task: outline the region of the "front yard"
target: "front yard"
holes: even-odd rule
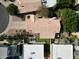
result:
[[[50,39],[36,39],[36,42],[44,42],[48,44],[50,44]]]
[[[46,38],[42,39],[38,37],[37,39],[36,37],[36,42],[45,42],[46,44],[50,44],[50,39],[44,39]],[[52,44],[54,41],[54,39],[51,39]]]

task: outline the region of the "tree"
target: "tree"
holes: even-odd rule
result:
[[[27,30],[17,30],[15,34],[11,36],[10,34],[7,39],[10,43],[11,42],[16,41],[16,43],[21,42],[24,40],[24,43],[29,43],[30,40],[29,37],[33,37],[33,34],[32,34],[28,32],[25,31]]]
[[[14,34],[13,38],[14,36],[14,40],[19,40],[17,41],[25,40],[27,42],[28,41],[29,33],[24,30],[19,30],[15,33],[17,34]]]
[[[7,38],[6,38],[10,45],[11,44],[12,44],[14,40],[13,36],[7,36]]]
[[[38,15],[46,18],[53,18],[51,17],[56,16],[55,11],[56,10],[52,7],[48,8],[45,6],[41,6],[43,7],[39,7],[38,11]]]
[[[60,8],[66,8],[73,7],[75,4],[75,0],[57,0],[57,6]]]
[[[1,34],[3,35],[0,35],[0,41],[3,41],[5,39],[6,35],[5,34]]]
[[[72,35],[72,33],[69,38],[70,43],[74,43],[76,39],[77,40],[78,39],[76,35]]]
[[[73,33],[71,32],[76,32],[77,30],[78,21],[79,17],[77,13],[75,13],[77,12],[73,10],[68,8],[69,9],[66,8],[64,9],[59,11],[59,15],[61,18],[61,22],[63,26],[64,31],[66,32]]]
[[[7,8],[8,13],[11,15],[17,15],[18,11],[18,7],[16,5],[12,4],[10,4]]]

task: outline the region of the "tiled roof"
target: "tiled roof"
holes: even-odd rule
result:
[[[41,5],[41,0],[27,0],[29,1],[23,0],[18,0],[17,3],[17,5],[19,9],[20,13],[24,13],[31,12],[39,10],[38,9]]]
[[[29,19],[28,21],[27,19],[26,25],[27,23],[26,28],[27,26],[27,31],[31,31],[30,30],[34,33],[40,33],[40,38],[55,38],[55,34],[60,32],[60,20],[58,19],[54,20],[53,18],[43,18],[39,19],[36,19],[33,23],[33,21]]]

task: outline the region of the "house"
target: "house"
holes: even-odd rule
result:
[[[55,35],[60,33],[61,24],[60,26],[60,18],[52,17],[54,18],[46,18],[42,17],[40,18],[37,14],[31,13],[33,12],[37,13],[36,12],[38,9],[42,4],[41,5],[41,0],[33,0],[35,1],[31,0],[27,0],[29,1],[23,0],[16,0],[17,4],[18,7],[21,14],[24,15],[24,21],[22,21],[22,19],[16,16],[10,16],[9,24],[8,25],[6,29],[2,34],[5,33],[8,35],[12,35],[16,33],[16,29],[17,30],[25,29],[27,32],[31,32],[36,36],[40,36],[40,38],[42,38],[46,39],[44,38],[49,39],[53,39],[57,36]],[[52,0],[48,1],[50,5],[50,1]]]
[[[73,32],[72,35],[76,35],[78,39],[79,37],[79,32]]]
[[[44,59],[44,46],[42,45],[28,44],[24,44],[23,57],[23,59]]]
[[[14,35],[15,34],[17,30],[23,30],[21,29],[28,31],[26,32],[30,32],[36,36],[40,36],[40,38],[44,39],[42,38],[47,39],[53,39],[57,36],[56,35],[60,33],[60,29],[61,27],[60,22],[60,18],[52,17],[54,18],[43,18],[45,17],[40,18],[37,16],[33,14],[29,14],[25,15],[25,20],[24,21],[20,18],[16,16],[10,16],[11,20],[10,18],[9,24],[7,28],[3,33],[7,34],[8,35]]]
[[[38,36],[43,39],[54,39],[54,38],[57,36],[55,35],[60,33],[61,24],[60,26],[60,18],[52,17],[54,18],[37,18],[33,16],[35,15],[29,15],[30,18],[26,20],[26,25],[27,29],[25,29],[29,32],[30,32],[34,33],[37,37]],[[28,16],[25,17],[28,18]]]
[[[40,38],[52,39],[55,38],[55,34],[56,34],[60,33],[60,29],[61,27],[60,22],[60,18],[55,18],[57,17],[51,18],[38,18],[40,17],[36,14],[36,10],[37,12],[40,6],[41,7],[44,2],[47,1],[46,5],[47,7],[51,7],[55,5],[56,4],[56,0],[33,0],[35,1],[30,0],[26,1],[27,0],[20,0],[22,1],[18,0],[17,1],[17,5],[19,9],[20,13],[21,14],[25,14],[25,22],[27,23],[22,26],[21,24],[20,28],[21,26],[26,29],[27,32],[31,32],[36,35],[38,36],[39,34]],[[33,12],[33,13],[32,14],[32,12]],[[34,15],[34,13],[35,13],[35,14]],[[19,22],[19,24],[20,24],[20,23]],[[16,25],[16,27],[17,27],[17,26]],[[19,28],[19,27],[18,26],[18,28]]]
[[[52,47],[51,50],[51,59],[73,59],[73,46],[72,45],[68,45],[58,44],[52,44],[51,47]]]

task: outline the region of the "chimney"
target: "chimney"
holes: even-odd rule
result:
[[[31,14],[28,14],[26,17],[27,20],[32,20],[30,21],[35,22],[35,15]]]

